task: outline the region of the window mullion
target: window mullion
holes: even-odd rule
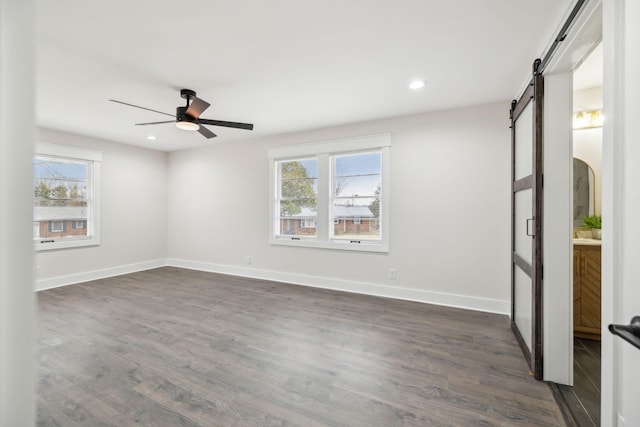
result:
[[[317,239],[320,241],[329,241],[329,218],[330,202],[329,198],[331,185],[330,184],[331,179],[330,156],[327,154],[320,154],[317,156],[318,162],[318,179],[317,210]]]

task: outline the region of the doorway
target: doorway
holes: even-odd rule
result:
[[[564,391],[568,402],[575,402],[570,407],[580,426],[600,426],[601,364],[601,288],[601,245],[602,155],[603,126],[602,67],[603,62],[602,44],[599,44],[573,73],[573,207],[572,218],[574,230],[573,237],[573,339],[574,348],[573,388]]]
[[[580,272],[580,265],[574,269],[573,255],[574,249],[573,234],[576,228],[573,222],[573,125],[574,71],[578,70],[602,40],[602,8],[599,0],[584,2],[578,2],[570,14],[574,19],[572,24],[565,24],[554,41],[558,46],[553,55],[549,55],[548,65],[543,69],[545,90],[543,115],[544,119],[543,180],[544,199],[542,216],[544,235],[542,252],[544,269],[542,300],[543,319],[542,326],[543,379],[549,383],[568,420],[572,418],[564,394],[574,395],[574,354],[582,349],[579,342],[574,342],[574,272]],[[594,425],[589,421],[578,424],[574,422],[568,425]],[[585,324],[597,324],[598,320],[589,319]],[[574,406],[581,406],[580,402],[574,399]],[[589,294],[585,291],[585,301],[589,300]],[[587,266],[591,272],[592,264]]]

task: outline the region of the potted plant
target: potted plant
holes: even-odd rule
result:
[[[601,239],[601,216],[597,215],[590,215],[582,218],[583,225],[592,231],[592,237],[595,239]]]

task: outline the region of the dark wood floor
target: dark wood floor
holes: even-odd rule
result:
[[[581,427],[600,427],[601,353],[601,342],[597,341],[578,338],[574,338],[574,387],[557,385],[560,396],[559,401],[570,414],[569,424]]]
[[[601,342],[592,340],[582,339],[575,338],[574,341],[574,392],[595,427],[600,426],[601,362]]]
[[[548,386],[527,376],[528,369],[505,316],[194,271],[169,267],[39,292],[39,364],[38,425],[47,426],[435,426],[563,426],[562,417]]]

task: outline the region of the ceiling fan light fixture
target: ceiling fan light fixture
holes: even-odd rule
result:
[[[179,129],[189,131],[198,131],[200,127],[199,124],[192,122],[182,120],[184,121],[176,121],[176,127]]]

